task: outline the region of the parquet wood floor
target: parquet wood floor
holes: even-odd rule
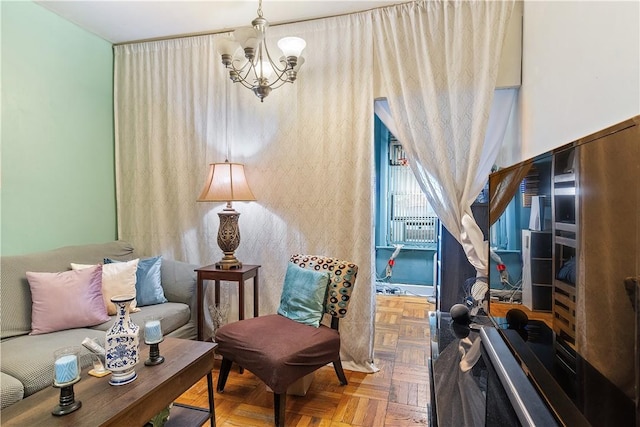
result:
[[[490,311],[493,317],[505,317],[508,311],[513,308],[518,309],[522,311],[526,314],[529,319],[534,320],[539,320],[545,322],[549,328],[553,328],[553,314],[549,312],[531,311],[525,306],[521,304],[512,304],[501,302],[490,302]]]
[[[389,295],[377,295],[376,323],[374,346],[375,365],[381,370],[372,374],[344,370],[349,384],[341,387],[331,364],[317,371],[306,396],[287,396],[286,427],[335,427],[358,426],[394,427],[427,426],[430,401],[428,364],[429,352],[429,329],[428,312],[436,308],[424,297]],[[224,392],[214,394],[217,427],[265,427],[273,425],[273,396],[259,379],[246,370],[241,375],[236,368],[231,370]],[[204,378],[180,397],[178,402],[207,408],[207,387]],[[214,370],[214,388],[220,368],[217,364]]]

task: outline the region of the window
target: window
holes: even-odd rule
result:
[[[387,153],[386,162],[381,162],[380,167],[385,170],[379,175],[385,180],[384,185],[386,192],[382,192],[380,197],[386,197],[387,203],[380,203],[387,208],[380,210],[381,216],[378,226],[384,227],[384,234],[387,246],[400,244],[409,247],[435,248],[437,241],[437,231],[438,223],[437,218],[419,185],[408,163],[402,146],[391,133],[386,130],[386,138],[382,138],[387,148],[381,151]]]

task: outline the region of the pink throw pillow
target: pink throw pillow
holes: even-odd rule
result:
[[[104,304],[102,292],[102,266],[98,265],[84,270],[74,270],[56,273],[28,272],[26,274],[30,287],[32,298],[32,330],[29,335],[41,334],[68,329],[93,326],[110,320]]]

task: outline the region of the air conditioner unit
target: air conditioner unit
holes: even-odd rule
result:
[[[426,243],[435,241],[435,227],[433,221],[416,221],[412,222],[405,222],[404,233],[404,241],[408,242],[419,243]]]

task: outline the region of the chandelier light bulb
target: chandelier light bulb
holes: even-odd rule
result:
[[[230,66],[234,56],[241,50],[239,44],[235,41],[229,37],[226,37],[221,39],[218,43],[218,51],[221,55],[223,64],[227,67]]]
[[[303,57],[298,57],[296,66],[293,67],[293,71],[298,72],[301,67],[304,63],[305,62],[305,58]]]
[[[265,60],[261,61],[259,61],[256,65],[256,71],[257,75],[259,78],[269,80],[272,76],[274,72],[274,71],[273,67],[269,61]]]
[[[277,44],[287,58],[292,56],[295,57],[299,57],[306,46],[306,42],[302,38],[296,37],[285,37],[280,39]]]
[[[230,37],[222,37],[218,42],[218,50],[219,54],[224,55],[228,55],[232,57],[236,54],[236,51],[241,47],[235,40]]]
[[[287,77],[289,82],[294,82],[297,78],[297,74],[300,68],[304,63],[305,61],[303,57],[299,57],[295,66],[292,68],[289,67],[286,72]],[[286,58],[283,56],[281,57],[280,58],[280,62],[284,65],[286,66],[287,62]]]
[[[260,41],[260,32],[252,27],[245,27],[237,29],[233,32],[233,36],[237,42],[241,45],[243,49],[251,48],[254,49],[257,47]]]
[[[236,54],[233,58],[234,65],[237,70],[243,70],[249,61],[246,57],[243,50],[239,49],[236,53]]]

